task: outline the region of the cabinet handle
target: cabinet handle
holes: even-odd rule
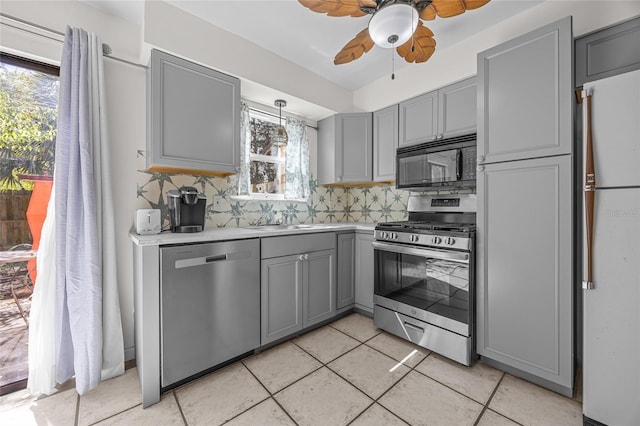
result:
[[[484,171],[484,166],[482,165],[478,165],[477,167],[477,171],[481,172]]]
[[[485,157],[484,156],[481,156],[477,157],[477,163],[479,164],[484,163],[485,159]]]
[[[304,261],[305,259],[305,254],[301,254],[301,256],[300,254],[298,258],[299,260],[300,261]]]

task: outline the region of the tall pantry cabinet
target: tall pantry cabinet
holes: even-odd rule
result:
[[[573,219],[572,175],[573,155],[573,86],[572,82],[573,46],[571,17],[554,23],[480,53],[478,57],[478,201],[477,224],[477,352],[488,362],[561,393],[572,396],[573,384],[573,322],[572,305],[574,248],[572,241]]]

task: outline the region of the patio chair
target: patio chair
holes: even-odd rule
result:
[[[8,251],[1,252],[0,259],[0,274],[3,278],[2,285],[7,286],[11,294],[22,317],[28,326],[28,313],[23,305],[24,301],[30,299],[33,292],[34,287],[29,274],[28,261],[36,257],[36,251],[32,250],[31,244],[20,244],[10,248]]]

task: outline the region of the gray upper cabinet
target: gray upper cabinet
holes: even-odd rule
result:
[[[640,68],[640,17],[575,39],[575,81],[576,87],[581,87],[584,83],[635,70]]]
[[[476,131],[477,121],[477,91],[476,78],[472,77],[451,85],[445,87],[438,90],[438,131],[442,138],[472,133]]]
[[[318,121],[318,184],[324,184],[372,182],[372,113],[345,113],[335,115]]]
[[[152,50],[150,67],[148,69],[148,104],[147,167],[153,170],[193,170],[205,174],[229,174],[236,173],[240,159],[240,81],[236,78],[157,50]]]
[[[428,141],[436,138],[438,131],[438,108],[437,110],[438,94],[436,90],[399,103],[399,146],[403,146]]]
[[[478,162],[485,163],[572,153],[572,145],[572,52],[571,19],[567,18],[478,54]]]
[[[476,132],[476,119],[477,97],[476,80],[474,76],[456,83],[399,103],[399,146],[403,146]]]
[[[395,158],[399,135],[398,124],[399,106],[396,104],[373,113],[373,181],[378,182],[391,181],[395,180]]]
[[[354,306],[355,298],[355,232],[349,232],[347,233],[337,233],[337,296],[336,309],[341,309]]]

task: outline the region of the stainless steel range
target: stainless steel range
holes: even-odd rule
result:
[[[380,223],[375,228],[374,322],[376,326],[465,365],[470,365],[475,357],[474,328],[474,309],[475,297],[474,260],[476,199],[473,193],[463,195],[437,196],[412,195],[408,202],[409,221]]]

